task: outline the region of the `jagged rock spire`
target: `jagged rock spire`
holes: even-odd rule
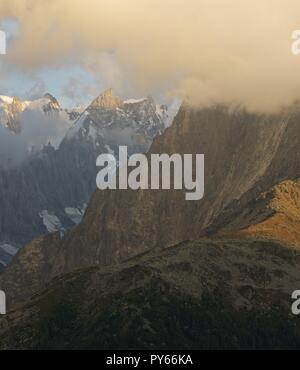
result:
[[[122,101],[119,97],[115,96],[112,89],[109,89],[105,91],[94,100],[91,105],[92,108],[96,108],[113,109],[120,108],[124,105]]]

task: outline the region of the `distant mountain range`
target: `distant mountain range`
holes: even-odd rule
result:
[[[47,125],[55,125],[59,124],[66,125],[59,140],[51,139],[33,151],[21,163],[17,165],[0,168],[0,269],[6,266],[19,248],[37,236],[49,232],[59,231],[63,233],[70,227],[79,223],[84,213],[86,205],[95,189],[96,185],[96,159],[99,154],[115,152],[119,145],[128,145],[130,153],[147,151],[154,137],[163,133],[166,126],[177,111],[172,110],[169,114],[167,106],[157,105],[152,98],[148,98],[123,102],[113,94],[112,90],[107,90],[92,102],[90,106],[82,112],[78,109],[70,110],[63,110],[57,100],[49,94],[38,100],[21,102],[18,98],[0,97],[0,124],[18,136],[22,136],[25,126],[32,117],[42,120],[43,116],[47,117]],[[29,115],[31,112],[40,114],[36,116]],[[38,122],[35,127],[39,131]]]

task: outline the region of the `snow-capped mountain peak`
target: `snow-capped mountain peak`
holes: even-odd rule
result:
[[[113,93],[111,88],[97,97],[87,109],[83,113],[70,130],[66,137],[66,140],[71,140],[75,138],[80,141],[85,141],[92,142],[95,147],[100,151],[106,151],[107,146],[113,152],[119,144],[126,145],[134,152],[143,152],[147,150],[151,144],[154,137],[162,133],[165,129],[164,116],[152,97],[137,99],[132,99],[123,101]]]
[[[62,109],[59,103],[55,97],[48,93],[44,95],[43,100],[45,101],[42,108],[45,113],[50,113],[54,111],[58,111],[56,112],[62,111]]]
[[[63,120],[67,117],[71,122],[78,118],[79,113],[71,111],[64,111],[55,97],[48,93],[42,97],[34,100],[22,100],[16,97],[3,96],[2,94],[0,97],[0,125],[16,133],[21,132],[22,128],[22,121],[21,117],[22,113],[28,110],[30,111],[39,112],[48,116],[55,118],[62,116]]]

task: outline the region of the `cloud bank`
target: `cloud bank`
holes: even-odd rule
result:
[[[26,143],[21,137],[16,135],[10,131],[0,125],[0,171],[2,166],[8,167],[9,166],[13,166],[19,163],[27,157],[29,152],[27,148]]]
[[[61,112],[61,116],[48,116],[37,110],[31,110],[29,109],[20,114],[19,119],[22,129],[21,134],[16,134],[5,128],[0,125],[0,167],[10,167],[18,165],[29,157],[34,153],[50,143],[53,147],[57,149],[69,128],[71,124],[67,116],[65,118]]]
[[[74,63],[78,63],[88,69],[98,78],[105,77],[123,93],[131,89],[139,92],[163,90],[180,98],[188,98],[196,104],[205,105],[216,103],[234,103],[246,105],[249,109],[267,111],[277,109],[292,102],[300,97],[300,59],[291,54],[291,35],[294,30],[300,28],[300,0],[253,0],[249,1],[227,0],[46,0],[0,0],[0,17],[14,17],[20,25],[20,34],[9,52],[8,58],[21,69],[27,72],[41,68],[62,66]],[[109,59],[107,55],[111,56],[113,63],[108,63]]]

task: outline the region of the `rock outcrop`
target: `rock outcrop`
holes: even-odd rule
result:
[[[119,108],[123,108],[124,105],[122,100],[119,97],[115,96],[112,89],[108,89],[102,94],[97,97],[92,103],[89,109],[98,108],[106,109],[109,110],[113,110]]]

